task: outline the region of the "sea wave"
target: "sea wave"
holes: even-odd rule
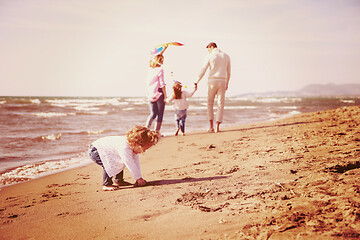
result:
[[[297,111],[292,111],[287,114],[292,115],[301,114],[301,112]]]
[[[61,133],[56,133],[58,134],[53,134],[41,136],[36,138],[36,139],[43,140],[51,140],[53,141],[61,139],[62,135]]]
[[[234,105],[230,105],[230,106],[225,104],[224,109],[229,110],[233,110],[250,109],[257,109],[260,107],[256,106],[250,106]],[[191,103],[189,109],[191,110],[189,111],[194,110],[206,110],[207,108],[207,104],[195,105],[191,105]],[[215,104],[214,107],[216,107]]]
[[[281,119],[292,116],[297,114],[301,114],[301,112],[293,110],[294,111],[290,111],[286,113],[282,113],[270,112],[268,115],[271,121],[279,119]]]
[[[259,107],[255,106],[226,106],[226,104],[224,108],[227,109],[256,109]]]
[[[42,102],[38,99],[30,99],[30,102],[34,104],[39,104]]]
[[[281,106],[277,108],[281,109],[298,109],[298,107],[296,106]]]
[[[80,112],[75,115],[106,115],[110,112],[106,111],[91,111],[89,112]]]
[[[344,103],[348,103],[352,104],[355,103],[355,100],[341,99],[340,98],[340,102]]]
[[[95,111],[100,109],[89,109],[89,111],[81,111],[77,113],[68,113],[50,112],[43,112],[31,113],[29,114],[37,117],[46,118],[58,117],[62,117],[78,115],[106,115],[110,112],[106,111]],[[24,113],[13,113],[16,115],[21,115]]]
[[[188,111],[202,110],[206,110],[207,108],[207,106],[206,105],[202,106],[195,106],[190,104],[189,110]],[[174,110],[172,105],[170,108],[172,110]],[[166,109],[167,111],[167,108]]]
[[[128,111],[135,110],[135,107],[130,107],[122,109],[124,111]]]
[[[37,104],[35,105],[41,104],[41,100],[37,98],[25,97],[4,97],[0,99],[0,104],[6,104],[4,103],[14,106],[23,106],[32,105]]]
[[[72,115],[75,115],[75,113],[67,113],[51,112],[39,112],[35,113],[31,113],[31,115],[39,117],[47,118],[54,117],[60,117]]]
[[[78,106],[74,107],[75,110],[80,111],[96,111],[100,109],[101,108],[90,106],[91,105],[87,105],[83,106]]]
[[[189,101],[196,102],[200,103],[208,101],[207,100],[207,98],[203,97],[192,97],[188,99]]]
[[[97,135],[101,134],[105,132],[105,130],[89,130],[85,132],[89,135]]]
[[[148,100],[145,98],[126,98],[124,99],[123,100],[123,101],[129,104],[130,103],[136,105],[148,104]]]
[[[302,101],[302,98],[293,98],[285,97],[282,97],[278,98],[249,98],[248,101],[260,103],[291,103],[298,102]]]
[[[19,167],[3,174],[0,177],[0,185],[4,186],[12,184],[26,181],[45,175],[51,174],[58,171],[63,170],[74,167],[91,163],[90,159],[89,161],[84,155],[82,157],[80,156],[73,158],[64,160],[47,162],[42,163],[38,164],[31,164]]]
[[[94,99],[82,99],[78,98],[80,99],[47,99],[46,101],[52,105],[52,106],[61,107],[74,107],[72,108],[81,107],[91,107],[109,105],[118,106],[122,105],[126,105],[129,103],[125,101],[124,101],[120,98],[114,98]]]
[[[31,143],[34,141],[40,142],[47,141],[54,141],[59,140],[65,135],[99,135],[107,131],[105,130],[86,130],[84,131],[78,131],[62,133],[57,133],[45,135],[43,135],[33,138],[23,138],[23,142],[25,143],[26,141],[30,143]]]

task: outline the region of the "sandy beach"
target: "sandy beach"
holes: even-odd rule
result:
[[[142,188],[124,187],[112,192],[101,191],[102,170],[98,165],[92,164],[0,189],[0,239],[273,239],[360,239],[360,107],[346,107],[333,110],[296,115],[290,118],[269,122],[245,125],[224,129],[219,133],[192,132],[184,136],[163,137],[158,144],[140,156],[143,176],[151,185]],[[125,180],[133,182],[129,173],[125,169]]]

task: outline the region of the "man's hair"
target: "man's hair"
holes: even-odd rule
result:
[[[206,47],[207,48],[214,47],[212,48],[217,48],[217,44],[214,42],[209,43]]]

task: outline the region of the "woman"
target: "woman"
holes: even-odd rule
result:
[[[164,79],[164,71],[162,67],[164,59],[164,57],[162,54],[158,54],[151,59],[148,73],[146,81],[146,89],[147,97],[149,101],[150,110],[150,114],[147,120],[146,126],[149,128],[151,127],[153,121],[157,118],[155,127],[155,131],[159,132],[161,128],[165,107],[165,99],[167,98],[166,89],[166,85]]]

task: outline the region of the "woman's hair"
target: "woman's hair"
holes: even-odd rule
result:
[[[173,86],[174,94],[174,98],[177,99],[181,99],[182,89],[182,84],[179,82],[175,82]]]
[[[209,43],[206,47],[207,48],[214,47],[212,48],[217,48],[217,44],[214,42]]]
[[[159,141],[160,135],[158,132],[149,130],[147,127],[135,125],[132,129],[128,131],[126,135],[129,145],[133,147],[139,146],[154,145]]]
[[[161,66],[163,61],[164,61],[164,56],[161,54],[154,56],[150,61],[150,67],[152,68],[159,67]]]

